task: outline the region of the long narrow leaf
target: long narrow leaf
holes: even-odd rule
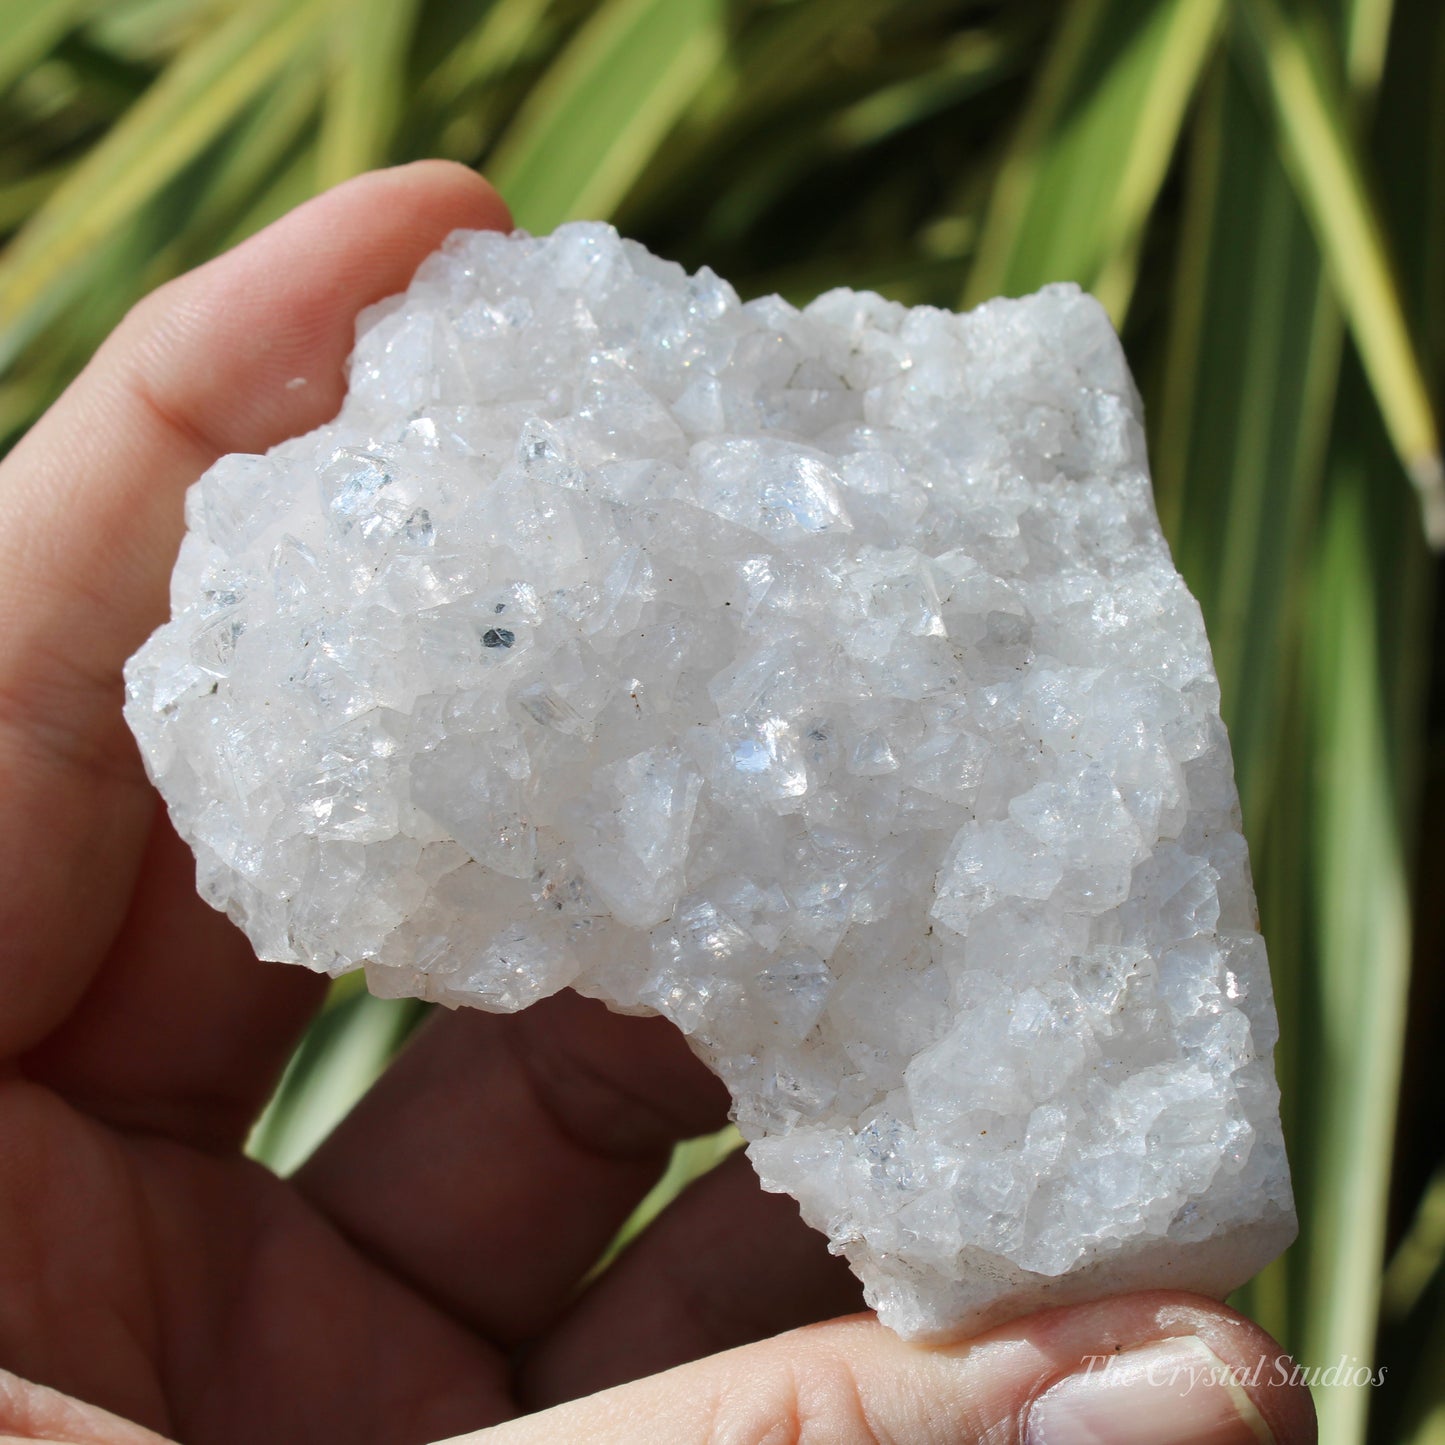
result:
[[[202,255],[191,251],[177,258],[180,265],[191,265],[231,243],[230,228],[235,225],[237,215],[253,206],[258,194],[270,188],[286,161],[315,132],[314,120],[323,95],[324,76],[310,54],[305,52],[278,77],[277,83],[232,126],[225,144],[194,196],[192,218],[193,245],[201,247]]]
[[[1274,0],[1238,0],[1238,9],[1247,22],[1241,29],[1257,55],[1291,170],[1324,252],[1391,439],[1420,496],[1426,534],[1436,547],[1445,546],[1445,483],[1439,432],[1414,340],[1405,316],[1379,216],[1369,194],[1358,149],[1349,135],[1347,105],[1333,90],[1301,33],[1301,25]]]
[[[625,219],[646,224],[650,217],[696,207],[699,188],[709,202],[717,197],[708,179],[721,166],[735,173],[746,188],[752,168],[819,142],[825,147],[829,100],[844,108],[857,100],[857,79],[840,85],[848,73],[836,54],[839,36],[907,35],[906,22],[923,20],[931,6],[915,0],[827,0],[827,4],[807,3],[760,8],[730,37],[726,51],[697,87],[674,132],[660,148],[628,200]],[[712,206],[705,204],[698,211],[712,236],[732,228],[714,226]],[[1006,34],[996,43],[1009,45]],[[934,49],[940,61],[946,52]]]
[[[1374,479],[1389,450],[1364,443],[1372,418],[1364,383],[1355,372],[1340,413],[1308,654],[1306,709],[1314,724],[1313,748],[1319,760],[1312,832],[1318,921],[1319,1115],[1329,1125],[1312,1133],[1314,1233],[1307,1252],[1312,1306],[1302,1325],[1300,1348],[1308,1360],[1369,1359],[1375,1337],[1411,953],[1410,881],[1406,849],[1414,825],[1409,807],[1418,762],[1411,739],[1419,735],[1416,658],[1423,641],[1425,559],[1419,539],[1402,543],[1402,522],[1408,523],[1406,488],[1384,495]],[[1369,1405],[1368,1391],[1345,1389],[1320,1393],[1321,1439],[1329,1445],[1360,1441]]]
[[[7,231],[23,221],[40,207],[62,181],[69,167],[62,164],[49,170],[34,172],[15,180],[0,182],[0,233]]]
[[[683,1141],[674,1148],[667,1168],[652,1189],[638,1204],[592,1269],[589,1279],[604,1271],[639,1234],[690,1184],[713,1169],[744,1143],[735,1126],[729,1125],[717,1133]]]
[[[844,167],[858,164],[873,147],[880,146],[1004,79],[1019,63],[1019,47],[1006,38],[966,33],[939,54],[919,55],[917,72],[840,107],[817,124],[792,126],[773,144],[744,146],[745,155],[735,164],[734,181],[728,197],[717,202],[702,222],[705,236],[713,245],[734,243],[762,222],[770,207],[783,205],[794,190],[824,166]],[[646,188],[654,194],[667,183],[664,170],[677,164],[677,155],[664,155],[659,167],[648,175]],[[872,285],[865,277],[842,276],[829,284]],[[931,294],[928,299],[936,304],[951,304],[955,291]],[[864,259],[863,268],[871,273],[876,264]],[[970,217],[966,225],[972,239],[975,228]]]
[[[1403,1319],[1419,1304],[1428,1286],[1445,1273],[1445,1167],[1436,1174],[1426,1190],[1409,1229],[1397,1247],[1382,1282],[1383,1314],[1390,1319]]]
[[[607,0],[573,39],[531,95],[503,137],[489,164],[490,175],[508,200],[519,223],[537,231],[548,230],[571,216],[609,216],[648,162],[652,152],[723,53],[726,40],[722,0]]]
[[[904,7],[899,0],[830,0],[826,6],[797,4],[765,10],[732,39],[728,54],[700,86],[685,118],[693,139],[703,139],[703,132],[727,128],[729,115],[775,111],[829,55],[831,43],[841,34],[864,32]]]
[[[402,105],[410,34],[420,0],[361,0],[357,3],[334,3],[330,29],[331,79],[320,145],[318,186],[325,187],[385,162]]]
[[[316,145],[313,141],[295,153],[288,163],[273,174],[217,245],[218,250],[227,249],[286,214],[314,194],[317,165]]]
[[[454,104],[463,96],[497,74],[510,68],[529,47],[543,23],[551,0],[493,0],[477,23],[425,80],[420,95],[428,105],[443,107]]]
[[[316,0],[296,5],[290,0],[274,0],[268,5],[241,9],[225,26],[203,35],[73,170],[0,257],[0,365],[4,364],[35,323],[53,304],[53,292],[64,289],[76,262],[131,217],[188,163],[196,158],[316,33],[324,11]]]
[[[1343,46],[1346,80],[1350,91],[1357,95],[1370,95],[1378,84],[1384,69],[1392,22],[1395,11],[1395,0],[1353,0],[1346,7]]]
[[[74,26],[96,7],[96,0],[27,0],[0,0],[0,94],[40,59]]]
[[[414,1004],[374,998],[360,986],[359,975],[338,985],[338,997],[312,1025],[292,1060],[275,1095],[247,1142],[247,1152],[280,1174],[289,1174],[301,1165],[377,1079],[416,1020],[418,1010]]]
[[[1231,56],[1219,58],[1195,124],[1174,289],[1164,392],[1152,433],[1162,514],[1180,566],[1204,609],[1218,671],[1273,970],[1282,1029],[1278,1055],[1287,1137],[1297,1161],[1296,1186],[1307,1237],[1312,1226],[1311,1145],[1317,1078],[1299,1043],[1311,1014],[1308,909],[1302,812],[1311,781],[1299,771],[1298,660],[1307,615],[1303,596],[1338,371],[1342,327],[1311,232],[1271,144],[1267,123]],[[1296,1329],[1289,1255],[1241,1300],[1262,1323],[1289,1341]]]
[[[1324,285],[1319,253],[1248,90],[1234,65],[1222,62],[1199,120],[1190,169],[1190,191],[1176,276],[1165,391],[1152,438],[1161,508],[1181,569],[1205,609],[1249,832],[1264,828],[1271,814],[1275,772],[1284,756],[1279,731],[1293,684],[1288,660],[1296,656],[1302,607],[1301,585],[1330,425],[1340,347],[1339,315]]]
[[[1018,294],[1051,280],[1073,279],[1099,294],[1119,322],[1132,294],[1139,239],[1175,150],[1181,122],[1218,32],[1223,5],[1214,0],[1083,0],[1065,10],[1059,33],[1001,168],[964,300],[971,305],[998,293]]]

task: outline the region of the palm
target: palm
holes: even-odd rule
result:
[[[122,1129],[80,1112],[49,1090],[16,1079],[0,1092],[0,1124],[10,1153],[41,1162],[21,1197],[7,1196],[1,1224],[5,1278],[24,1281],[0,1335],[6,1360],[21,1372],[185,1440],[430,1440],[509,1414],[501,1357],[408,1287],[365,1259],[302,1194],[241,1157],[238,1151]]]
[[[155,966],[260,973],[272,1041],[297,1027],[317,998],[312,978],[247,962],[240,938],[188,905],[188,858],[163,821],[158,823],[125,926],[86,997],[0,1092],[0,1128],[12,1166],[0,1224],[0,1265],[21,1307],[0,1326],[0,1349],[16,1369],[186,1441],[429,1441],[686,1357],[776,1324],[766,1304],[752,1321],[697,1318],[693,1300],[656,1289],[650,1326],[604,1300],[569,1311],[570,1288],[655,1169],[671,1138],[713,1123],[720,1100],[667,1030],[601,1013],[580,999],[558,999],[533,1020],[444,1017],[292,1185],[242,1157],[238,1146],[280,1050],[221,1091],[95,1093],[91,1073],[113,1034],[138,1071],[170,1070],[177,1083],[203,1058],[178,1015],[183,1003],[114,1031],[119,989],[167,946],[146,924],[160,895],[180,894],[181,929],[204,929],[227,957],[175,957]],[[736,1260],[766,1203],[716,1206],[747,1179],[722,1177],[695,1217]],[[474,1145],[461,1153],[445,1138],[459,1129]],[[517,1346],[531,1343],[527,1365],[510,1368]],[[646,1102],[648,1093],[671,1098],[670,1114]],[[510,1101],[506,1118],[488,1110],[500,1094]],[[631,1270],[619,1283],[624,1298],[637,1290]],[[516,1163],[524,1130],[529,1157]]]
[[[238,932],[196,898],[190,856],[165,823],[120,720],[120,664],[161,616],[184,487],[222,450],[257,450],[324,420],[337,406],[352,315],[394,289],[452,226],[503,223],[496,198],[457,168],[431,167],[372,177],[309,207],[128,323],[0,470],[0,505],[29,524],[0,530],[0,1059],[0,1365],[190,1442],[432,1440],[848,1307],[854,1286],[782,1199],[761,1195],[738,1159],[695,1188],[630,1256],[584,1293],[576,1286],[680,1137],[718,1125],[726,1099],[669,1028],[562,996],[517,1019],[447,1016],[437,1020],[290,1184],[243,1158],[240,1144],[321,995],[323,982],[298,970],[257,964]]]

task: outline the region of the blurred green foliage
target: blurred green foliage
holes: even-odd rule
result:
[[[1445,9],[1433,0],[306,0],[0,0],[0,444],[17,438],[142,292],[249,233],[320,188],[365,168],[429,154],[483,166],[530,230],[582,215],[604,217],[687,265],[710,264],[750,295],[777,289],[799,301],[840,283],[949,307],[1070,277],[1099,293],[1119,325],[1147,398],[1160,511],[1215,645],[1281,1010],[1280,1075],[1303,1222],[1301,1241],[1239,1301],[1308,1362],[1386,1365],[1386,1387],[1319,1391],[1324,1441],[1445,1441],[1445,1193],[1429,1108],[1442,1084],[1428,1036],[1442,997],[1430,960],[1440,909],[1417,872],[1440,858],[1420,814],[1435,788],[1432,539],[1445,533],[1434,383],[1445,360]],[[252,1145],[278,1168],[293,1167],[378,1072],[416,1015],[371,999],[346,980],[301,1048]],[[649,1211],[729,1147],[725,1137],[681,1153]],[[1426,1046],[1407,1051],[1412,1019]]]

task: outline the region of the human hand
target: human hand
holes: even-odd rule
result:
[[[739,1156],[698,1183],[603,1277],[579,1294],[577,1284],[664,1164],[673,1141],[720,1125],[727,1097],[664,1022],[621,1017],[566,993],[514,1018],[439,1014],[292,1182],[245,1160],[240,1146],[325,987],[302,969],[257,964],[242,936],[195,895],[192,857],[170,829],[121,719],[121,664],[164,615],[185,487],[221,452],[260,450],[329,419],[339,404],[356,311],[405,285],[418,262],[454,227],[506,226],[505,206],[462,167],[429,162],[349,182],[140,304],[0,468],[0,1107],[0,1366],[0,1430],[7,1438],[134,1445],[155,1441],[410,1445],[473,1429],[487,1441],[1039,1441],[1312,1441],[1312,1411],[1302,1389],[1273,1385],[1278,1347],[1224,1307],[1184,1295],[1144,1294],[1036,1316],[946,1351],[908,1347],[863,1315],[763,1338],[857,1306],[856,1284],[784,1197],[764,1195]],[[1263,1383],[1244,1391],[1210,1382],[1210,1360],[1255,1371]],[[1089,1372],[1087,1358],[1118,1353],[1123,1364]]]

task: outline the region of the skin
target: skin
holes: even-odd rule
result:
[[[430,1441],[472,1430],[485,1440],[1022,1440],[1031,1399],[1088,1354],[1193,1332],[1233,1364],[1279,1352],[1258,1330],[1211,1301],[1145,1294],[1036,1316],[947,1351],[905,1346],[865,1315],[811,1325],[860,1306],[854,1282],[783,1198],[762,1194],[739,1157],[693,1187],[599,1283],[577,1289],[604,1244],[663,1168],[671,1144],[724,1121],[726,1095],[662,1021],[622,1018],[565,993],[518,1017],[439,1015],[295,1179],[283,1182],[241,1156],[242,1141],[323,993],[324,981],[296,968],[257,963],[240,934],[196,897],[191,856],[170,829],[120,716],[122,662],[164,617],[185,489],[220,453],[264,449],[330,418],[341,400],[353,319],[360,307],[404,287],[417,263],[455,227],[507,227],[506,207],[479,177],[455,165],[430,161],[348,182],[142,302],[0,468],[0,1068],[0,1439],[107,1445]],[[1256,1402],[1278,1440],[1314,1439],[1308,1396],[1285,1387],[1260,1391]]]

